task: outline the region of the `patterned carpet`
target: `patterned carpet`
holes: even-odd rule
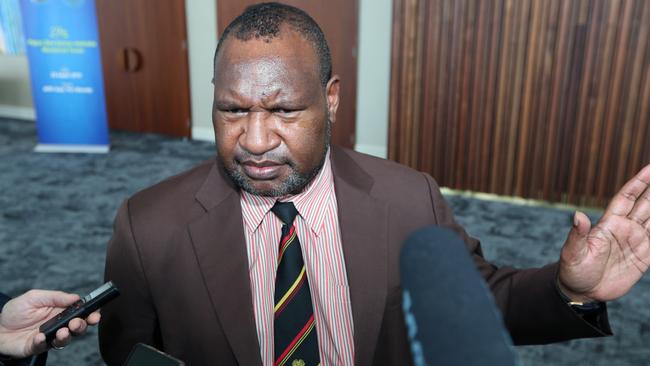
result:
[[[56,154],[37,154],[32,152],[35,142],[35,131],[32,123],[0,119],[0,261],[0,290],[15,295],[32,288],[59,289],[84,294],[102,283],[105,247],[112,230],[112,221],[118,205],[132,193],[166,177],[177,173],[213,156],[214,146],[209,143],[168,138],[154,135],[139,135],[121,132],[111,133],[112,149],[108,155]],[[450,195],[449,200],[460,222],[475,236],[481,238],[486,257],[497,264],[508,264],[520,267],[539,266],[558,259],[559,249],[570,226],[571,211],[525,206]],[[650,300],[650,279],[647,275],[625,298],[609,304],[611,322],[616,336],[602,339],[579,340],[555,345],[522,347],[518,348],[523,365],[584,365],[631,366],[650,364]],[[64,350],[50,352],[49,365],[102,365],[97,346],[96,328]]]

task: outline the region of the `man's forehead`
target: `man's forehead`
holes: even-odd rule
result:
[[[274,38],[271,42],[255,39],[244,41],[229,38],[219,54],[215,66],[215,86],[219,94],[233,91],[242,95],[257,96],[276,94],[283,92],[292,93],[304,92],[312,88],[320,88],[320,80],[318,70],[318,62],[315,55],[306,41],[301,45],[288,38]]]
[[[221,48],[225,48],[228,43],[240,43],[259,42],[264,43],[272,47],[277,47],[285,45],[294,46],[300,46],[313,47],[308,39],[298,30],[287,24],[281,24],[278,32],[274,34],[264,35],[259,35],[251,34],[244,37],[243,38],[237,35],[237,29],[230,32]]]
[[[307,69],[318,71],[318,58],[315,50],[312,44],[304,37],[290,28],[285,26],[277,36],[272,38],[265,37],[243,40],[237,39],[233,34],[224,40],[216,59],[215,66],[217,72],[222,68],[226,68],[231,65],[242,64],[258,60],[268,61],[273,60],[276,62],[281,61],[288,65],[295,64],[295,67],[302,66]]]

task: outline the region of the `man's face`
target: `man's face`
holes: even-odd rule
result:
[[[311,44],[295,32],[286,29],[270,42],[256,39],[241,41],[233,37],[227,39],[220,50],[215,63],[213,118],[218,155],[230,177],[243,189],[257,195],[276,196],[298,193],[318,172],[322,166],[329,143],[330,122],[334,122],[338,101],[338,77],[333,77],[325,88],[320,84],[318,59]]]

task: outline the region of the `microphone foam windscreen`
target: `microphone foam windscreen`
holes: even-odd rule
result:
[[[505,328],[501,316],[490,291],[478,272],[462,240],[451,230],[434,226],[417,231],[407,240],[402,250],[400,262],[401,280],[404,293],[404,311],[413,354],[416,365],[461,365],[465,366],[482,365],[492,365],[505,366],[517,364],[517,358],[510,337]]]

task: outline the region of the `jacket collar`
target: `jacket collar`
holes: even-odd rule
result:
[[[194,197],[207,212],[189,224],[189,231],[201,272],[215,312],[226,337],[239,364],[244,365],[262,365],[259,349],[254,317],[249,277],[249,273],[242,218],[239,191],[227,176],[219,163],[215,162],[203,184]]]
[[[350,157],[349,152],[340,148],[332,148],[332,163],[338,207],[343,249],[348,277],[351,298],[354,328],[355,365],[372,365],[386,302],[387,290],[388,260],[388,204],[372,196],[374,181],[368,173]]]

